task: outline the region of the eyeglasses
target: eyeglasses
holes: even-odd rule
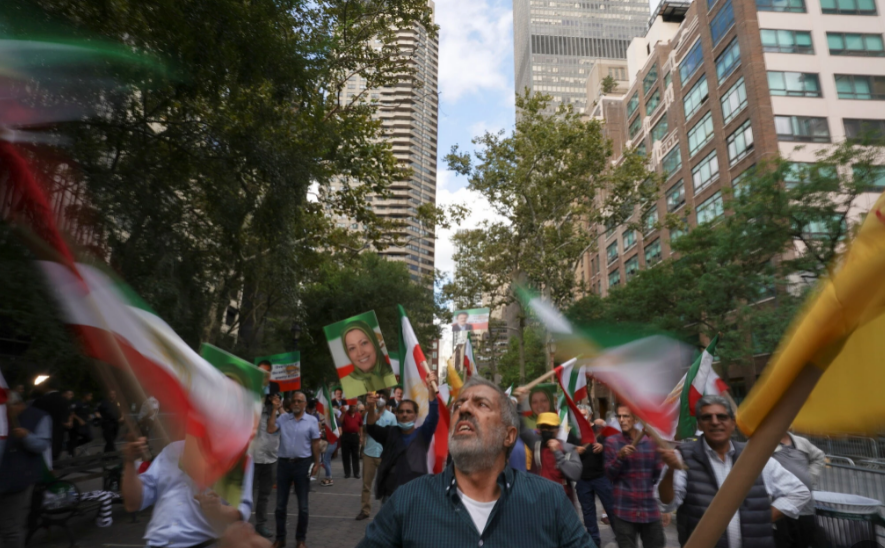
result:
[[[718,422],[726,422],[731,418],[730,415],[723,413],[719,413],[717,414],[704,414],[699,416],[699,420],[703,422],[711,422],[714,416]]]
[[[615,416],[618,418],[633,418],[633,415],[627,414],[620,414]]]

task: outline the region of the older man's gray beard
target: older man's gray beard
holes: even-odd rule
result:
[[[469,420],[477,435],[471,438],[459,439],[454,437],[454,432],[449,435],[449,449],[455,468],[464,473],[470,473],[492,469],[497,459],[505,450],[504,444],[507,432],[503,423],[491,428],[488,435],[484,436],[475,420]]]

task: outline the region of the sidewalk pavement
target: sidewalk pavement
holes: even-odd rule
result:
[[[312,490],[309,496],[311,510],[306,544],[311,548],[338,548],[356,546],[363,536],[370,519],[359,521],[354,519],[360,510],[361,479],[344,479],[341,458],[332,461],[334,486],[322,487],[318,481],[312,482]],[[142,538],[150,516],[150,508],[133,517],[122,510],[122,506],[115,504],[113,514],[114,523],[108,528],[99,528],[93,524],[95,516],[91,515],[72,520],[71,528],[79,548],[139,548],[145,546]],[[42,529],[32,540],[29,548],[67,548],[70,543],[62,530],[54,529],[50,536]],[[295,548],[294,532],[297,522],[297,500],[293,494],[290,498],[287,525],[289,547]],[[602,548],[617,548],[611,527],[600,523],[602,538]],[[273,513],[276,497],[275,490],[271,495],[268,507],[268,525],[272,532],[275,524]],[[666,530],[668,548],[677,546],[675,524],[671,524]],[[372,518],[377,513],[381,502],[373,500]],[[85,490],[98,488],[87,483],[79,487]],[[598,505],[598,515],[602,515],[602,508]],[[325,476],[321,469],[319,477]]]

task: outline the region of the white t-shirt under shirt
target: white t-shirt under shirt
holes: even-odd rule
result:
[[[482,534],[489,518],[491,512],[498,500],[487,502],[479,502],[469,498],[458,488],[458,493],[471,518],[480,534]]]

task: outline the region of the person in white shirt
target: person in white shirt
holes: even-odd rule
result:
[[[701,436],[697,441],[681,444],[678,454],[675,450],[660,450],[667,467],[658,486],[658,498],[667,513],[676,510],[678,537],[681,546],[686,543],[746,444],[730,440],[735,428],[734,412],[728,400],[720,396],[706,396],[697,401],[696,410]],[[774,548],[773,523],[785,516],[796,518],[811,498],[809,489],[775,460],[770,458],[738,511],[732,518],[725,533],[716,544],[716,548]],[[680,462],[688,463],[688,470],[677,469]]]

